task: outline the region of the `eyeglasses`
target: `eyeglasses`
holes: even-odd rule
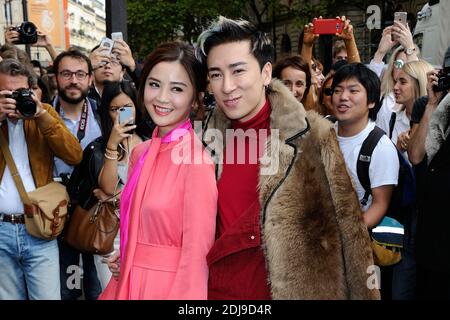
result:
[[[121,65],[120,60],[115,59],[111,59],[109,60],[103,60],[100,64],[97,69],[102,68],[109,64],[113,67],[115,67]]]
[[[129,108],[134,107],[130,104],[124,104],[126,105],[118,106],[111,106],[110,109],[111,112],[116,112],[125,108]]]
[[[329,88],[323,88],[323,91],[324,95],[329,96],[330,96],[334,93],[333,92],[332,88],[328,87]]]
[[[393,64],[396,69],[401,69],[405,64],[405,63],[402,59],[399,59],[395,60]]]
[[[81,70],[80,70],[73,72],[68,70],[64,70],[58,73],[63,79],[67,80],[71,79],[75,74],[76,79],[79,80],[83,80],[87,77],[88,73]]]

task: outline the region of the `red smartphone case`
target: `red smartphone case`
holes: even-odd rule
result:
[[[343,29],[344,25],[343,21],[339,19],[318,19],[316,18],[313,20],[314,34],[332,34],[341,33]]]

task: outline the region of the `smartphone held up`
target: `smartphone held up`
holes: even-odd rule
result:
[[[344,21],[338,18],[332,19],[322,19],[314,18],[312,24],[313,22],[313,33],[316,34],[331,34],[333,35],[337,33],[342,33],[344,26]]]
[[[124,124],[122,123],[126,123],[127,126],[131,126],[134,125],[133,112],[133,108],[129,106],[126,106],[122,107],[118,110],[119,114],[119,123]],[[127,132],[130,133],[130,134],[134,132],[134,129]]]
[[[407,27],[407,12],[395,12],[394,15],[394,22],[397,22],[401,24],[405,27]],[[392,34],[391,38],[393,42],[394,41],[398,40],[398,37],[393,34]]]

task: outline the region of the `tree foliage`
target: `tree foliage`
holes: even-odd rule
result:
[[[193,43],[204,28],[215,18],[219,15],[223,15],[232,18],[246,18],[245,11],[247,1],[243,0],[229,0],[225,2],[220,0],[127,0],[127,6],[129,43],[131,47],[140,57],[144,57],[149,53],[159,44],[163,42],[177,39],[181,39]]]

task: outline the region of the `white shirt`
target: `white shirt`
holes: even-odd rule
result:
[[[26,191],[29,192],[36,189],[33,178],[28,156],[27,144],[23,124],[23,120],[19,119],[16,124],[13,123],[9,120],[7,120],[8,126],[9,148],[23,183]],[[8,166],[6,165],[3,177],[1,177],[0,190],[0,213],[13,214],[24,213],[24,207]]]
[[[397,152],[395,147],[386,135],[383,135],[373,151],[371,162],[369,168],[369,177],[372,189],[385,185],[397,185],[398,180],[399,164]],[[372,130],[375,126],[374,122],[370,121],[365,129],[356,135],[351,137],[344,137],[338,136],[338,141],[348,170],[351,177],[360,201],[364,198],[365,191],[358,178],[357,171],[357,163],[358,157],[362,144]],[[372,196],[370,196],[366,206],[360,206],[365,213],[372,203]],[[335,127],[337,133],[337,123]]]

